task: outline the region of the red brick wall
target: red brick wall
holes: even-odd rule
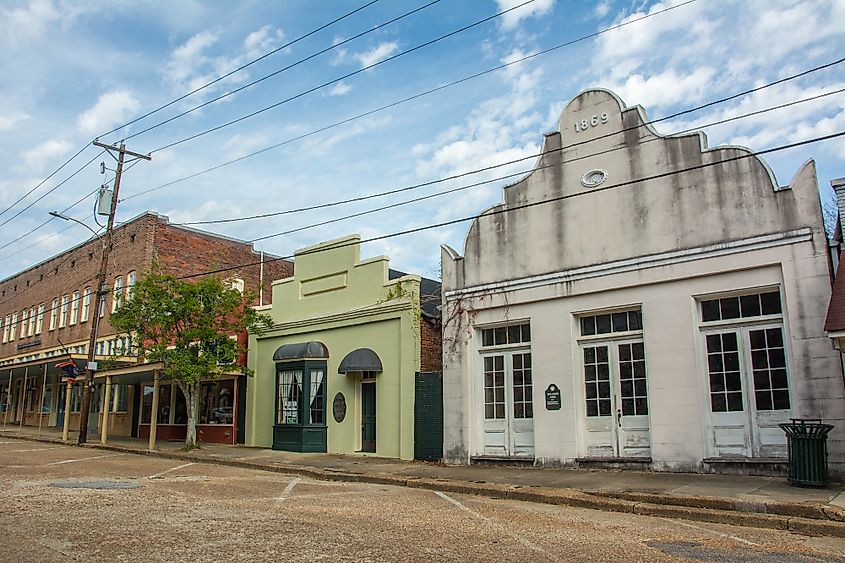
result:
[[[260,274],[260,254],[253,250],[252,245],[161,223],[156,230],[155,243],[155,258],[162,271],[178,276],[182,276],[221,269],[232,268],[217,274],[223,279],[238,278],[243,279],[247,290],[258,293]],[[274,260],[267,262],[268,258],[265,254],[263,292],[264,304],[270,304],[272,281],[293,275],[293,263],[285,260]]]
[[[78,319],[76,324],[49,330],[51,301],[66,294],[72,298],[74,290],[82,293],[85,287],[94,288],[101,259],[101,245],[99,241],[91,241],[0,282],[0,320],[15,312],[19,314],[19,322],[14,339],[0,345],[0,359],[39,351],[60,346],[59,340],[70,346],[87,342],[95,312],[93,294],[91,301],[91,313],[86,323]],[[128,272],[135,271],[138,277],[151,270],[155,259],[163,271],[179,276],[226,267],[259,262],[260,257],[249,244],[168,225],[163,217],[150,213],[115,228],[106,281],[107,287],[113,287],[116,276],[122,276],[126,285]],[[24,307],[28,311],[42,303],[46,306],[42,334],[20,338],[20,314]],[[270,282],[293,274],[293,262],[278,260],[264,263],[264,303],[268,305],[271,297]],[[223,278],[238,277],[243,279],[247,290],[258,291],[260,265],[239,267],[219,275]],[[106,298],[106,313],[99,326],[99,336],[103,338],[116,333],[109,323],[113,300],[110,294]],[[37,342],[41,344],[18,351],[18,345]],[[81,320],[82,306],[80,302],[79,316]]]
[[[442,336],[440,319],[431,319],[422,315],[420,322],[421,344],[421,371],[442,371]]]
[[[63,327],[49,330],[51,301],[66,294],[72,298],[74,290],[82,293],[85,287],[94,289],[102,255],[102,247],[100,241],[91,241],[0,282],[0,319],[17,311],[19,315],[24,307],[28,310],[42,303],[46,306],[42,334],[20,339],[20,323],[15,339],[5,343],[0,343],[0,358],[26,353],[33,353],[45,348],[60,346],[59,340],[68,345],[72,343],[87,342],[91,321],[94,317],[94,295],[91,299],[91,313],[87,322],[81,322],[82,302],[79,308],[79,318],[76,324]],[[147,258],[152,244],[152,235],[157,218],[153,215],[147,215],[115,229],[109,263],[107,283],[110,287],[117,275],[123,276],[125,285],[126,275],[133,270],[139,274],[149,267]],[[108,322],[112,302],[109,295],[107,299],[105,318],[101,320],[99,332],[102,337],[114,332]],[[41,344],[25,350],[18,350],[17,345],[31,343],[39,340]]]

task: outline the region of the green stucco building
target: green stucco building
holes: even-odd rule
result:
[[[272,305],[261,309],[275,321],[272,328],[250,335],[248,363],[255,375],[247,383],[246,444],[290,451],[345,453],[368,453],[380,456],[407,459],[414,458],[414,410],[416,373],[440,369],[440,328],[438,316],[439,284],[423,279],[424,299],[420,300],[421,277],[389,270],[387,256],[360,260],[360,236],[354,235],[299,250],[295,257],[294,276],[272,283]]]

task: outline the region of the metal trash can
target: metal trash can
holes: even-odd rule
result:
[[[779,424],[780,428],[786,433],[788,445],[788,480],[792,485],[803,486],[823,487],[828,483],[827,445],[827,436],[834,426],[829,424],[823,424],[820,419],[791,419],[790,423]]]

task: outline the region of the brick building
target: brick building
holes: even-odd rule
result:
[[[115,228],[106,282],[111,291],[104,299],[99,312],[92,311],[96,281],[101,255],[100,240],[85,242],[0,282],[0,416],[4,425],[15,424],[62,427],[67,415],[70,428],[77,428],[82,387],[78,384],[71,387],[70,413],[65,413],[66,386],[60,383],[64,372],[55,365],[70,357],[80,366],[84,365],[92,319],[99,313],[100,321],[95,353],[98,360],[110,358],[119,365],[132,363],[129,336],[117,333],[109,322],[111,313],[122,299],[126,299],[138,277],[156,267],[162,272],[180,276],[236,266],[241,266],[222,275],[238,287],[259,292],[255,305],[270,303],[269,281],[289,276],[293,270],[292,262],[262,256],[248,243],[172,224],[164,216],[147,212]],[[143,437],[149,432],[152,387],[141,373],[116,378],[110,397],[109,428],[112,433]],[[238,390],[246,385],[233,376],[208,383],[203,390],[204,402],[198,431],[201,439],[234,441],[236,437]],[[158,418],[161,438],[184,436],[184,398],[177,386],[169,382],[161,382]],[[103,393],[100,384],[92,401],[89,431],[101,430]]]

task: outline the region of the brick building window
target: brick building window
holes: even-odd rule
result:
[[[66,326],[67,324],[69,308],[69,296],[66,294],[61,297],[61,305],[59,321],[59,327],[61,328]]]
[[[59,300],[55,298],[52,302],[50,313],[50,321],[49,330],[53,330],[56,328],[58,315]]]
[[[38,307],[37,319],[35,333],[37,334],[41,334],[43,327],[44,318],[45,310],[45,306],[42,302]]]
[[[113,290],[112,307],[112,312],[116,311],[122,304],[123,300],[124,283],[124,279],[121,275],[115,278]]]
[[[35,330],[36,318],[36,309],[34,306],[30,309],[29,318],[29,324],[27,332],[27,336],[33,336]]]
[[[126,295],[127,301],[131,301],[133,297],[134,291],[134,287],[136,283],[136,279],[137,277],[136,272],[133,271],[128,273],[127,278],[127,282]]]
[[[8,342],[9,338],[10,325],[11,319],[11,315],[6,315],[3,325],[3,331],[2,342],[4,343]]]
[[[12,314],[11,328],[10,331],[10,340],[14,340],[16,337],[16,331],[18,324],[18,313],[16,312]]]
[[[104,294],[100,296],[99,307],[99,317],[102,318],[104,317],[106,308],[106,304],[107,296]]]
[[[71,304],[70,319],[70,324],[73,325],[77,323],[78,318],[79,314],[80,300],[80,291],[75,291],[72,296]]]
[[[85,322],[88,321],[90,315],[91,301],[91,287],[86,287],[83,291],[83,296],[82,311],[81,322]]]
[[[18,338],[23,339],[27,336],[28,320],[28,310],[24,309],[21,313],[21,317],[20,334]]]

